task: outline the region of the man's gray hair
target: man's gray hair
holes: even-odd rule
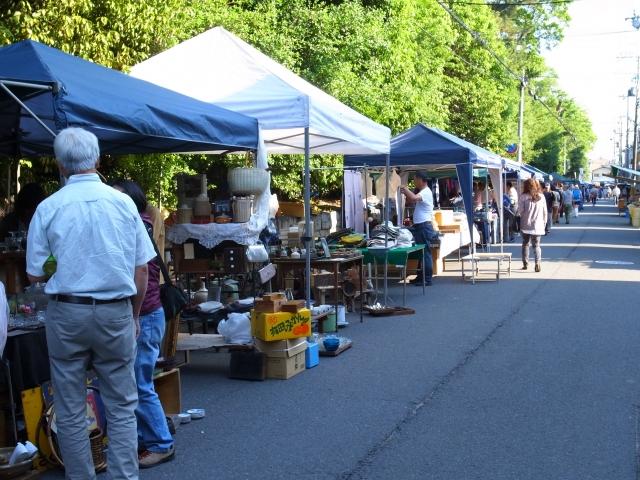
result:
[[[55,138],[53,147],[56,158],[59,164],[70,174],[74,174],[95,168],[100,156],[98,141],[97,137],[92,133],[81,128],[72,128],[63,129]]]

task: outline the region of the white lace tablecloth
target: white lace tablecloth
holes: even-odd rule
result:
[[[257,196],[254,211],[249,221],[245,223],[209,224],[176,224],[166,230],[166,238],[175,244],[181,244],[190,239],[195,239],[206,248],[213,248],[225,240],[233,241],[242,245],[253,245],[257,243],[260,234],[267,225],[269,216],[269,202],[271,195],[269,186],[261,195]],[[262,134],[260,131],[259,149],[258,147],[256,166],[260,168],[268,168],[267,157],[262,138]]]
[[[259,235],[264,226],[257,228],[248,223],[208,224],[177,224],[167,229],[166,236],[168,240],[175,244],[181,244],[185,242],[189,239],[195,239],[206,248],[213,248],[225,240],[230,240],[242,245],[253,245],[257,243]]]

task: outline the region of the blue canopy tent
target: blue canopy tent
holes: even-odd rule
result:
[[[610,165],[612,176],[618,181],[623,181],[627,182],[640,183],[640,171],[635,170],[630,168],[623,167],[615,165]],[[634,180],[634,176],[639,178]]]
[[[219,152],[258,149],[258,123],[256,119],[206,103],[65,53],[31,40],[27,40],[0,48],[0,155],[16,158],[51,156],[54,135],[59,131],[70,126],[81,127],[91,131],[98,137],[102,153],[113,154],[172,152]]]
[[[455,166],[458,177],[470,231],[473,232],[473,171],[474,167],[486,168],[500,175],[503,165],[503,158],[489,151],[434,127],[429,127],[423,124],[416,125],[392,138],[389,165],[396,167],[413,167],[417,169],[421,167],[440,168]],[[386,155],[349,155],[344,158],[345,166],[385,166]],[[503,196],[501,182],[497,180],[500,187],[499,197]]]
[[[533,166],[528,164],[523,164],[522,166],[523,170],[530,173],[530,177],[534,178],[538,180],[544,180],[546,176],[548,178],[548,174]]]

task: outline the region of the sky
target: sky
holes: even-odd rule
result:
[[[557,72],[560,86],[587,111],[598,139],[593,151],[589,155],[592,168],[611,161],[614,155],[614,140],[620,142],[620,129],[626,133],[627,93],[629,88],[635,86],[636,58],[619,58],[640,55],[640,31],[634,30],[629,19],[635,12],[640,16],[640,0],[575,0],[569,7],[571,22],[565,33],[565,38],[560,44],[544,54],[548,64]],[[629,103],[631,122],[633,122],[633,97]],[[623,145],[627,140],[623,132]]]

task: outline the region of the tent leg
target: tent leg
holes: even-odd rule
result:
[[[311,296],[311,250],[313,239],[311,232],[310,177],[310,156],[309,129],[307,126],[304,130],[304,149],[305,153],[304,168],[304,201],[305,223],[304,243],[306,251],[305,274],[305,297],[307,308],[310,308]]]
[[[488,179],[488,167],[485,170],[485,198],[486,218],[487,224],[488,238],[485,239],[486,243],[486,251],[490,253],[491,251],[491,237],[493,224],[489,221],[490,215],[490,209],[488,208],[489,202],[489,195],[488,190],[489,192]]]
[[[385,213],[384,217],[385,231],[385,252],[384,275],[384,305],[387,306],[388,292],[388,232],[386,228],[388,226],[390,209],[389,200],[389,186],[390,155],[387,153],[385,161]]]
[[[369,234],[368,207],[367,199],[369,195],[368,192],[368,186],[369,176],[368,169],[365,165],[364,170],[364,183],[365,191],[364,214],[364,227],[365,237],[367,240],[370,238]]]

